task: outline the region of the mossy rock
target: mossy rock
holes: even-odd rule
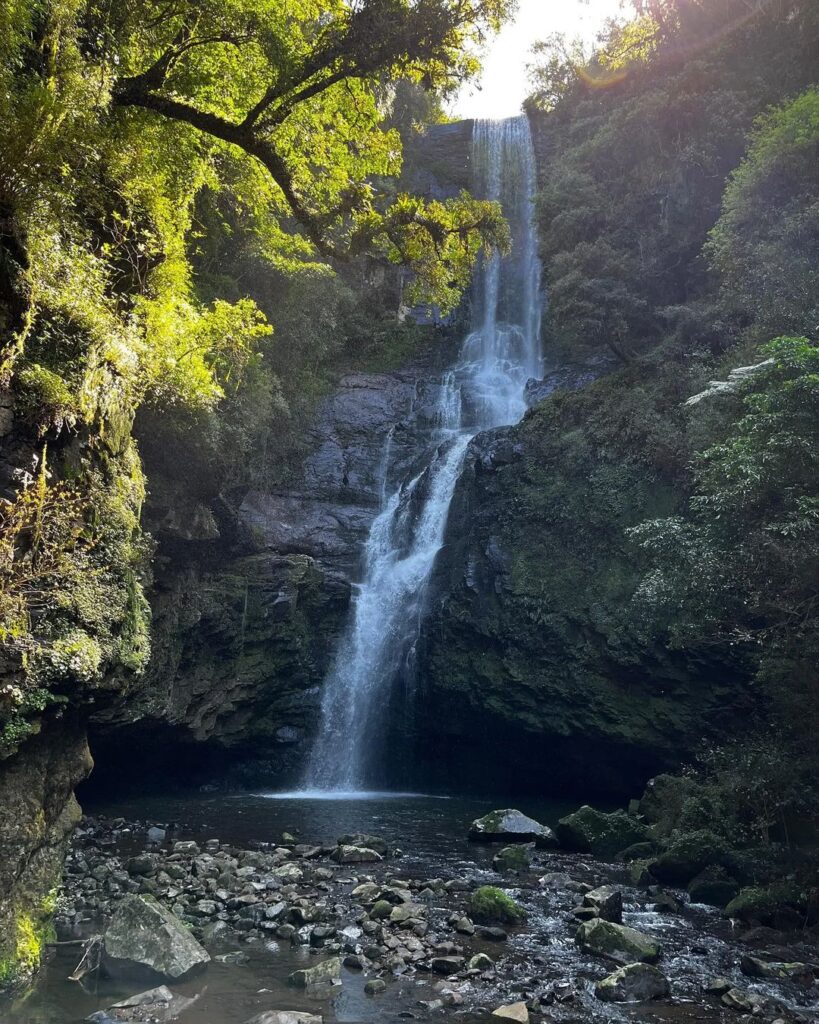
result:
[[[803,893],[796,884],[786,881],[778,881],[766,887],[744,887],[728,904],[723,912],[725,917],[736,918],[748,922],[770,923],[776,914],[783,911],[798,909],[804,905]]]
[[[659,852],[660,848],[656,842],[652,841],[644,841],[635,843],[619,852],[619,858],[625,862],[628,863],[638,860],[650,860]]]
[[[625,849],[637,843],[649,841],[652,837],[647,827],[622,811],[607,813],[599,811],[589,805],[585,805],[577,811],[560,819],[556,829],[558,839],[564,848],[573,851],[593,854],[595,856],[605,858],[613,857]]]
[[[477,922],[484,924],[515,924],[525,920],[526,912],[515,901],[499,888],[491,886],[481,886],[470,896],[470,916]]]
[[[720,862],[726,852],[726,847],[723,841],[707,830],[700,830],[680,837],[670,844],[667,849],[649,864],[649,870],[658,880],[673,884],[685,885],[710,865]]]
[[[575,940],[577,945],[586,952],[604,956],[622,964],[629,964],[637,962],[654,963],[660,958],[662,946],[649,937],[632,928],[598,918],[581,924],[577,931]]]
[[[503,872],[527,872],[531,866],[530,850],[525,846],[514,845],[505,847],[497,853],[493,859],[493,866],[496,871]]]
[[[392,904],[386,900],[381,899],[377,901],[371,909],[369,913],[370,918],[374,920],[381,920],[389,918],[393,908]]]

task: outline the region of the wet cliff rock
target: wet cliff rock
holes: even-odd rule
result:
[[[437,561],[420,651],[422,736],[437,770],[470,786],[529,787],[539,791],[622,794],[640,787],[648,776],[691,755],[705,735],[718,735],[749,707],[743,667],[708,649],[671,648],[665,635],[652,630],[635,596],[641,573],[641,551],[630,541],[627,528],[647,518],[672,513],[683,495],[682,452],[671,449],[663,420],[650,412],[661,397],[631,368],[589,384],[580,373],[529,389],[541,399],[520,425],[481,434],[472,442],[450,513],[444,548]],[[630,409],[641,406],[642,436],[634,437]]]
[[[19,751],[5,762],[0,777],[0,950],[0,987],[26,978],[38,965],[44,944],[51,935],[51,916],[71,835],[82,814],[74,795],[74,788],[89,773],[91,762],[83,727],[74,721],[51,721],[45,724],[41,732],[23,744]]]

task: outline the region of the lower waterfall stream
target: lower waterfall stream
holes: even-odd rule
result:
[[[470,439],[480,432],[518,421],[526,409],[524,392],[527,380],[539,375],[541,362],[539,341],[541,309],[540,276],[533,211],[537,175],[528,118],[523,116],[500,121],[476,121],[472,141],[473,189],[479,196],[501,202],[510,225],[513,245],[509,255],[486,258],[475,278],[471,328],[454,367],[442,380],[435,431],[422,471],[393,490],[373,523],[365,548],[363,578],[354,597],[352,616],[324,685],[320,726],[307,771],[305,791],[342,795],[364,790],[379,782],[375,756],[384,734],[378,723],[389,701],[391,689],[418,636],[427,580],[443,541],[450,505]],[[390,434],[385,443],[385,480],[388,469]]]

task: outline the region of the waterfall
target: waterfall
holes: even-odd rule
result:
[[[528,378],[540,376],[540,272],[533,212],[536,172],[528,119],[521,117],[500,121],[476,121],[472,140],[473,193],[501,202],[512,230],[512,253],[485,259],[477,270],[473,291],[472,330],[464,340],[458,360],[442,380],[434,436],[422,471],[386,496],[366,543],[362,581],[355,590],[351,618],[323,688],[320,728],[308,766],[307,788],[326,791],[355,792],[377,782],[378,761],[393,686],[418,637],[426,584],[443,541],[448,512],[469,440],[481,431],[519,421],[525,410],[524,389]],[[387,481],[391,438],[388,434],[383,463]]]

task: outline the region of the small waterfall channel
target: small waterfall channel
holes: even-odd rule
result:
[[[501,201],[512,231],[513,245],[510,255],[485,260],[475,276],[471,330],[462,345],[457,362],[442,379],[434,440],[421,471],[389,493],[386,487],[381,510],[373,524],[365,548],[363,578],[356,591],[350,620],[323,688],[320,728],[307,769],[306,790],[341,796],[361,792],[378,784],[379,763],[392,689],[418,638],[426,584],[443,541],[450,504],[470,439],[484,430],[517,422],[526,410],[524,394],[527,379],[540,375],[541,361],[539,341],[541,309],[540,276],[533,213],[536,171],[528,120],[524,116],[500,121],[476,121],[472,140],[473,190],[477,195]],[[385,477],[390,452],[385,448]]]

